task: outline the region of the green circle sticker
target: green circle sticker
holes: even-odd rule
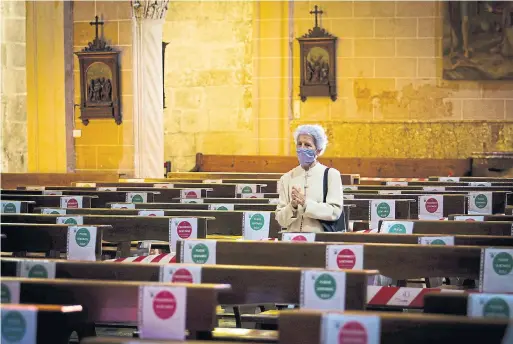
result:
[[[250,225],[251,229],[256,230],[256,231],[261,230],[264,226],[265,219],[264,219],[263,215],[259,214],[254,214],[250,219]]]
[[[64,224],[70,224],[77,225],[77,223],[75,219],[73,218],[69,218],[65,220]]]
[[[509,307],[506,301],[503,299],[499,297],[492,297],[484,306],[483,311],[483,315],[486,317],[500,317],[509,318],[510,312]]]
[[[502,252],[498,254],[493,258],[493,268],[495,272],[499,275],[506,275],[510,273],[513,269],[513,257],[509,254],[505,252]]]
[[[206,263],[209,257],[209,251],[208,247],[204,244],[199,244],[195,245],[192,249],[192,253],[191,254],[193,262],[197,264],[202,264]]]
[[[480,194],[476,196],[474,200],[475,206],[480,209],[482,209],[486,207],[488,203],[488,201],[487,197],[483,194]]]
[[[1,325],[2,338],[12,343],[19,342],[23,339],[26,333],[26,323],[25,319],[21,313],[17,311],[8,311],[2,318],[2,327]]]
[[[142,203],[143,201],[143,199],[141,195],[137,194],[132,197],[132,202],[137,203]]]
[[[323,300],[331,299],[335,294],[337,287],[335,279],[329,274],[323,273],[315,280],[314,287],[315,292],[318,297]]]
[[[46,269],[43,265],[37,264],[35,265],[29,270],[28,275],[29,278],[48,278],[48,273]]]
[[[353,191],[353,189],[349,187],[347,187],[343,189],[345,190],[343,191]]]
[[[86,228],[81,228],[76,232],[75,236],[75,240],[78,246],[83,247],[87,246],[89,243],[91,239],[91,236],[89,230]]]
[[[246,186],[242,188],[241,192],[244,194],[248,194],[253,192],[251,187],[250,186]]]
[[[55,211],[53,211],[49,214],[61,214],[59,212],[54,210]]]
[[[197,204],[197,202],[195,201],[190,201],[187,203],[193,204]]]
[[[228,210],[227,207],[223,206],[221,206],[216,209],[218,210],[222,210],[227,211]]]
[[[382,202],[383,203],[379,203],[376,210],[377,214],[380,218],[385,218],[389,216],[390,214],[390,207],[388,203]]]
[[[3,304],[12,302],[11,301],[11,294],[9,289],[8,286],[3,283],[1,285],[1,303]]]
[[[406,227],[402,224],[394,224],[389,228],[389,232],[387,233],[402,234],[406,234]]]
[[[443,240],[439,239],[436,239],[432,241],[431,244],[432,245],[445,245],[445,242]]]
[[[6,203],[4,207],[3,213],[16,213],[16,208],[15,204],[11,203]]]

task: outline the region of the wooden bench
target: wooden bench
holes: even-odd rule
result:
[[[405,244],[418,244],[421,237],[432,236],[440,236],[440,234],[386,234],[364,233],[316,233],[315,237],[315,241],[322,242],[346,242],[369,243],[382,243]],[[462,245],[467,246],[513,246],[513,237],[503,236],[481,235],[454,235],[454,245],[458,246]]]
[[[158,210],[208,210],[211,205],[215,205],[215,203],[209,203],[209,199],[204,199],[205,203],[134,203],[135,209],[140,210],[149,210],[153,209]],[[277,206],[275,204],[255,203],[239,203],[234,205],[234,211],[275,211]],[[107,208],[111,208],[112,203],[107,204]],[[116,203],[126,205],[130,203]],[[347,209],[351,208],[348,205]]]
[[[366,316],[376,316],[380,318],[380,342],[384,343],[451,344],[457,343],[476,344],[504,344],[502,340],[509,325],[507,320],[487,319],[471,319],[466,317],[422,314],[405,314],[374,312],[330,312],[334,314],[339,313],[347,315]],[[295,344],[304,343],[312,344],[321,343],[322,320],[327,312],[307,311],[282,311],[279,315],[279,344]]]
[[[109,225],[103,231],[103,240],[115,243],[119,243],[118,248],[118,253],[120,257],[126,257],[130,255],[130,241],[137,241],[154,240],[165,241],[169,241],[170,221],[173,218],[193,217],[198,219],[198,238],[205,238],[207,231],[207,221],[215,219],[211,217],[194,215],[186,215],[170,217],[132,216],[116,215],[91,215],[88,209],[80,209],[85,211],[77,213],[83,214],[83,219],[84,225]],[[57,218],[63,215],[43,214],[2,214],[1,219],[2,223],[49,224],[56,223]],[[117,210],[106,209],[114,212]],[[33,243],[37,246],[37,240]]]
[[[455,315],[468,316],[468,306],[470,293],[427,293],[424,297],[424,312],[427,313],[440,314]],[[510,320],[512,316],[510,312],[509,316]]]
[[[105,323],[122,323],[135,326],[137,322],[139,297],[139,288],[146,286],[183,286],[187,288],[186,305],[186,328],[193,336],[211,338],[211,333],[217,325],[216,308],[221,294],[230,292],[231,288],[228,284],[182,284],[146,282],[109,281],[99,280],[43,279],[3,277],[2,282],[14,282],[20,284],[20,303],[25,304],[29,303],[73,305],[82,305],[86,316],[85,321],[92,324]],[[82,337],[94,335],[94,327],[88,331],[81,331]],[[83,327],[89,327],[86,323]]]
[[[513,205],[509,206],[507,206],[505,210],[505,214],[508,215],[513,215]]]
[[[5,213],[29,213],[33,212],[36,203],[33,201],[17,201],[6,199],[4,199],[2,194],[2,212]]]
[[[455,217],[458,216],[464,217],[481,216],[483,217],[483,221],[508,221],[513,222],[513,216],[511,215],[481,215],[475,214],[477,215],[459,214],[451,214],[453,215],[449,215],[448,219],[451,221],[454,221]],[[473,222],[468,220],[467,220],[469,222]]]
[[[503,221],[484,222],[480,221],[469,222],[463,221],[445,221],[411,220],[406,221],[413,223],[413,233],[416,234],[464,235],[484,235],[507,236],[512,236],[513,222]],[[380,230],[383,223],[381,220],[380,225]]]
[[[473,177],[466,176],[462,177],[458,177],[460,182],[502,182],[513,183],[513,178],[503,177]],[[430,181],[439,181],[440,177],[441,176],[431,176],[427,178]]]
[[[35,342],[40,343],[45,343],[68,344],[72,330],[83,320],[84,316],[81,305],[71,305],[65,306],[59,305],[27,304],[11,304],[1,303],[0,308],[2,315],[2,341],[10,339],[14,342],[26,343],[30,342],[30,338],[34,338]],[[20,317],[20,312],[24,313],[29,312],[36,312],[36,323],[24,322],[25,326],[24,331],[20,332],[20,320],[26,320]],[[30,333],[34,333],[35,337],[30,337]],[[18,335],[24,335],[18,340]],[[8,323],[10,318],[13,323]],[[5,339],[4,334],[9,337]],[[30,326],[35,326],[35,329]]]
[[[14,188],[18,186],[33,185],[31,186],[48,185],[59,185],[66,186],[71,185],[72,182],[83,180],[92,180],[108,182],[118,181],[119,175],[117,172],[75,172],[73,173],[1,173],[0,175],[1,183],[3,188]]]
[[[63,196],[56,195],[52,195],[30,194],[6,194],[2,193],[1,195],[2,199],[7,199],[13,201],[31,201],[35,202],[34,207],[61,207],[61,199]],[[98,198],[98,196],[83,196],[83,201],[82,208],[91,208],[92,204],[92,200]]]
[[[473,246],[455,246],[451,247],[434,245],[413,245],[364,243],[364,253],[363,268],[379,270],[381,274],[397,280],[446,276],[478,279],[480,269],[481,247]],[[264,266],[305,267],[326,268],[326,246],[334,243],[315,243],[236,241],[216,240],[216,264],[259,265]],[[183,262],[182,258],[183,246],[186,241],[182,241],[177,246],[177,263]]]
[[[1,241],[1,246],[2,252],[10,252],[17,256],[25,256],[29,253],[45,253],[47,257],[52,257],[56,258],[60,257],[60,253],[66,253],[68,246],[68,229],[69,225],[32,223],[5,223],[3,219],[0,228],[1,234],[6,235]],[[96,259],[100,260],[102,252],[102,236],[113,227],[106,225],[95,225],[97,232],[95,250]]]

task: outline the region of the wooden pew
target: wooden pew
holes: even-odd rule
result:
[[[45,185],[59,185],[66,186],[71,185],[72,182],[83,180],[93,180],[105,182],[113,181],[117,181],[119,177],[118,172],[76,172],[72,173],[0,173],[1,183],[3,188],[14,188],[18,186],[23,186],[30,185],[34,186]]]
[[[467,176],[463,177],[458,177],[460,182],[502,182],[513,183],[513,178],[503,177],[472,177]],[[439,181],[440,176],[430,176],[428,179],[431,181]]]
[[[453,222],[456,216],[465,216],[463,217],[470,216],[483,216],[483,221],[508,221],[513,222],[513,216],[511,215],[481,215],[475,214],[477,215],[459,214],[451,214],[453,215],[449,215],[448,219]]]
[[[365,233],[316,233],[315,237],[315,241],[322,242],[346,242],[369,243],[382,243],[405,244],[418,244],[421,237],[432,236],[441,236],[438,234],[387,234]],[[462,245],[467,246],[513,246],[513,237],[505,236],[479,235],[454,235],[454,245],[458,246]]]
[[[65,225],[32,223],[4,223],[2,218],[2,226],[0,226],[1,233],[7,237],[1,239],[2,252],[11,252],[16,256],[24,256],[28,253],[44,253],[49,257],[59,258],[61,253],[66,253],[68,246],[68,229],[69,225]],[[106,232],[112,229],[109,225],[95,225],[97,232],[95,250],[96,258],[100,261],[102,252],[101,241]]]
[[[137,324],[139,296],[139,288],[146,286],[183,286],[187,288],[186,305],[186,329],[195,336],[209,338],[217,323],[216,310],[220,294],[230,292],[231,287],[226,284],[177,284],[170,283],[110,281],[96,280],[46,279],[24,278],[3,277],[1,282],[18,282],[20,286],[20,303],[25,304],[35,303],[44,304],[82,305],[88,323],[123,323],[133,325]],[[84,335],[94,335],[94,331]]]
[[[280,304],[299,304],[300,300],[301,268],[224,265],[203,265],[201,271],[201,283],[214,284],[231,284],[231,292],[220,294],[218,299],[220,304],[224,305],[261,304],[269,303]],[[56,278],[113,281],[111,280],[158,282],[161,268],[159,264],[122,263],[108,262],[55,261]],[[346,309],[361,310],[365,309],[368,277],[378,274],[377,270],[346,270]],[[14,258],[0,258],[2,277],[16,277],[18,263],[22,260]],[[172,264],[179,267],[180,265]]]
[[[194,340],[178,341],[146,340],[133,338],[115,337],[89,337],[84,339],[79,343],[84,344],[167,344],[213,344],[213,341],[204,341]],[[261,340],[253,341],[251,339],[247,339],[247,335],[241,335],[241,341],[221,341],[216,339],[214,343],[217,344],[260,344],[263,342]],[[273,331],[267,336],[270,339],[265,342],[275,343],[277,337]],[[216,337],[216,333],[214,330],[213,336]]]
[[[6,199],[14,201],[31,201],[35,202],[35,207],[61,207],[61,197],[64,196],[55,195],[25,194],[1,194],[2,199]],[[98,198],[98,196],[83,196],[83,208],[91,208],[92,200]]]
[[[130,252],[130,241],[137,241],[154,240],[165,241],[169,241],[169,234],[170,226],[169,222],[173,217],[126,216],[92,215],[87,215],[89,210],[81,209],[85,212],[77,212],[83,214],[83,219],[84,225],[109,225],[103,231],[103,240],[115,243],[119,243],[118,248],[118,252],[121,257],[129,256]],[[2,214],[1,219],[2,223],[49,224],[56,223],[57,218],[63,215],[29,214]],[[183,215],[174,217],[194,217],[198,219],[198,238],[205,238],[207,231],[207,221],[215,219],[211,217],[204,217],[192,214],[189,216]],[[36,240],[33,245],[38,245]],[[115,210],[106,209],[114,212]]]
[[[385,344],[391,343],[444,344],[464,343],[469,344],[504,344],[502,340],[510,323],[506,320],[488,319],[471,319],[467,317],[419,314],[404,314],[377,312],[353,312],[331,312],[334,314],[339,313],[348,315],[365,316],[378,316],[380,320],[380,343]],[[321,344],[322,319],[327,312],[311,311],[282,311],[279,315],[279,344]]]
[[[23,305],[17,304],[10,304],[2,303],[0,307],[2,315],[2,342],[10,339],[14,342],[29,343],[31,338],[35,339],[34,343],[48,343],[65,344],[69,343],[69,338],[74,327],[83,320],[84,316],[81,305],[70,305],[66,306],[58,305],[28,304]],[[20,312],[36,312],[36,324],[25,321],[25,330],[20,333],[20,320],[19,316]],[[12,324],[8,323],[11,318]],[[32,333],[35,337],[30,337]],[[33,328],[34,324],[36,328]]]
[[[480,267],[481,247],[473,246],[455,246],[451,247],[434,245],[370,244],[364,244],[364,257],[363,261],[364,269],[372,269],[379,270],[381,274],[399,280],[445,276],[461,277],[472,279],[478,279]],[[225,264],[275,266],[324,268],[326,263],[326,246],[331,243],[315,243],[236,241],[217,240],[216,245],[216,264]],[[177,246],[177,263],[183,262],[182,253],[184,244],[188,241],[182,241]]]
[[[508,215],[513,215],[513,205],[509,206],[507,206],[505,210],[505,214]]]
[[[2,212],[5,213],[29,213],[33,212],[36,203],[33,201],[16,201],[8,199],[4,199],[2,196]],[[18,207],[17,202],[20,202]],[[18,209],[17,208],[19,207],[19,211],[17,211]]]
[[[148,210],[152,209],[159,210],[209,210],[209,206],[210,206],[216,203],[209,203],[209,199],[204,199],[205,203],[134,203],[135,209],[140,210]],[[240,203],[238,204],[234,204],[234,211],[276,211],[276,204],[254,203]],[[107,204],[107,208],[111,208],[112,202],[111,204]],[[127,203],[117,203],[120,204],[129,204]],[[351,207],[347,206],[347,210]]]
[[[437,293],[439,294],[431,293],[427,293],[424,297],[424,313],[455,315],[467,316],[468,313],[469,293]]]
[[[471,222],[459,221],[444,221],[412,220],[408,220],[408,222],[413,222],[413,234],[429,234],[452,235],[484,235],[507,236],[512,236],[513,222],[503,221],[484,222],[478,221]],[[382,225],[383,221],[380,224],[380,231]]]

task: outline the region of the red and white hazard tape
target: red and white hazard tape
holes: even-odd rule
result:
[[[121,258],[106,260],[111,262],[132,263],[154,263],[163,264],[172,263],[176,263],[176,258],[174,253],[168,254],[164,253],[164,254],[141,256]]]
[[[437,288],[420,288],[398,287],[367,286],[367,304],[373,306],[393,306],[417,308],[423,308],[424,295],[431,292],[463,292],[463,290],[452,290]]]

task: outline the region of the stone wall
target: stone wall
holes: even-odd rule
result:
[[[25,28],[26,16],[25,1],[0,1],[0,20],[2,33],[1,42],[1,65],[2,69],[1,84],[2,93],[1,100],[1,119],[2,123],[1,156],[2,163],[0,172],[26,172],[28,151],[27,144],[27,96],[26,73],[26,32]]]

